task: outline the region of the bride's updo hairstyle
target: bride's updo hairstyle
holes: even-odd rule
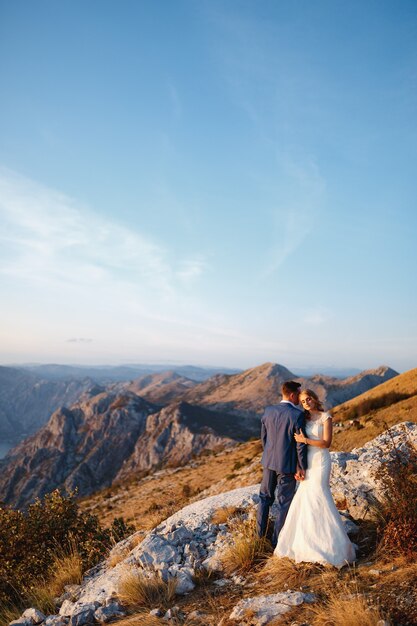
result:
[[[300,398],[304,397],[308,397],[314,400],[315,407],[310,407],[314,410],[320,411],[324,411],[323,405],[322,404],[318,396],[313,390],[309,389],[305,389],[300,393]],[[310,413],[307,409],[305,414],[309,415]]]

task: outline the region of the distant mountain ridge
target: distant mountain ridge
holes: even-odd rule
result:
[[[179,370],[185,373],[153,371],[152,366],[144,370],[141,366],[89,368],[60,365],[35,365],[23,367],[10,367],[0,366],[0,440],[14,444],[37,431],[57,409],[64,406],[69,407],[85,393],[97,387],[103,389],[119,384],[121,388],[133,381],[138,384],[138,371],[142,380],[146,377],[154,377],[147,383],[154,386],[155,403],[165,404],[174,399],[182,392],[202,380],[218,372],[218,368],[202,368],[191,366],[182,366]],[[169,375],[172,379],[170,388],[167,386]],[[163,390],[156,387],[159,380],[159,387],[165,385]],[[186,373],[194,375],[193,381]],[[225,370],[232,372],[236,370]]]
[[[383,366],[343,380],[318,375],[311,378],[297,378],[290,370],[279,364],[267,363],[237,374],[218,374],[200,384],[172,372],[142,377],[130,383],[116,383],[105,388],[91,384],[80,395],[79,400],[70,407],[58,409],[38,432],[12,450],[3,462],[0,480],[0,499],[15,506],[24,506],[33,499],[57,487],[76,488],[82,496],[137,472],[172,464],[183,464],[206,449],[217,449],[259,435],[259,417],[265,406],[279,402],[282,382],[292,379],[299,380],[303,387],[313,387],[329,408],[381,383],[397,375],[395,371]]]
[[[219,375],[195,386],[184,395],[183,399],[194,404],[199,404],[215,410],[223,410],[234,413],[248,415],[260,415],[266,405],[277,403],[281,396],[281,386],[285,381],[292,380],[299,382],[305,388],[311,388],[316,392],[327,409],[346,401],[365,391],[399,374],[387,366],[382,366],[374,370],[368,370],[354,376],[344,379],[319,375],[311,377],[298,377],[282,365],[271,363],[266,363],[262,365],[231,376]]]
[[[195,380],[180,375],[174,371],[168,371],[166,372],[152,374],[143,376],[124,386],[124,388],[137,394],[147,398],[149,401],[164,405],[168,404],[176,399],[180,397],[193,387],[198,384]]]
[[[51,414],[61,406],[73,404],[85,392],[94,386],[94,381],[86,377],[82,380],[76,381],[47,381],[32,373],[20,369],[0,366],[0,438],[4,440],[16,441],[38,430]]]
[[[242,370],[234,368],[228,368],[208,367],[188,365],[181,365],[175,366],[164,364],[153,365],[145,364],[138,364],[114,366],[91,366],[48,364],[31,364],[29,365],[22,365],[18,368],[35,374],[46,380],[81,380],[88,377],[100,384],[108,384],[116,382],[122,382],[131,381],[139,377],[156,374],[168,371],[174,371],[179,375],[197,381],[203,381],[210,377],[219,373],[224,373],[233,374]]]

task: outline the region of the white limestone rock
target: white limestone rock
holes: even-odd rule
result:
[[[83,626],[87,624],[92,624],[95,620],[95,613],[96,609],[100,606],[98,602],[90,602],[92,603],[85,604],[73,611],[69,621],[70,626]]]
[[[241,622],[250,615],[251,621],[251,626],[263,626],[285,614],[292,608],[301,604],[314,601],[314,596],[311,594],[306,594],[296,591],[287,591],[280,593],[253,597],[242,599],[233,609],[229,616],[229,620]]]
[[[413,445],[417,445],[417,424],[405,422],[394,426],[360,448],[355,449],[349,453],[335,452],[331,453],[332,461],[332,470],[330,482],[333,496],[337,502],[343,502],[344,506],[355,519],[365,518],[369,510],[369,502],[372,497],[380,497],[381,493],[378,481],[378,469],[390,458],[393,448],[401,454],[406,454],[406,440],[410,441]]]
[[[45,620],[46,616],[39,610],[35,608],[27,608],[22,615],[22,618],[31,620],[32,624],[36,624],[35,625],[39,624]]]
[[[96,609],[94,613],[94,617],[96,621],[105,623],[110,621],[116,618],[125,616],[126,612],[124,611],[122,606],[118,603],[114,602],[105,606],[102,606]]]
[[[51,615],[47,617],[46,616],[45,622],[44,620],[43,626],[67,626],[68,622],[69,622],[69,618],[59,615]]]

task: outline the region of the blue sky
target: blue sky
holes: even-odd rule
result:
[[[263,1],[75,0],[0,0],[0,297],[0,363],[37,362],[90,363],[172,362],[247,367],[274,360],[290,368],[373,367],[385,363],[402,372],[417,365],[416,225],[417,79],[417,4],[413,1],[267,0]]]

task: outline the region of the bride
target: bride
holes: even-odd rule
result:
[[[280,557],[288,557],[297,562],[315,562],[340,567],[355,560],[355,550],[347,535],[332,497],[329,484],[331,465],[331,459],[329,449],[332,438],[332,419],[330,414],[324,411],[317,395],[314,391],[307,389],[300,394],[300,401],[306,412],[306,436],[302,433],[293,435],[297,442],[308,444],[307,470],[305,480],[300,482],[292,502],[284,525],[279,535],[274,555]]]

